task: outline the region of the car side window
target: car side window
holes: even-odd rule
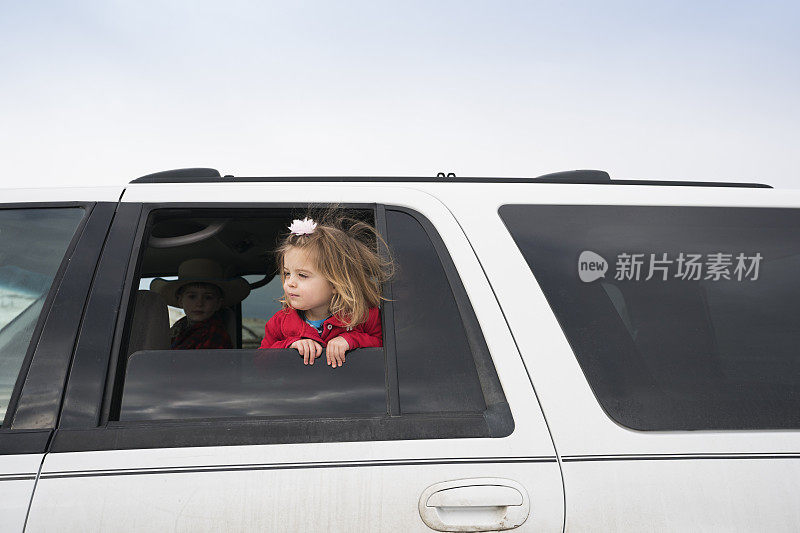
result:
[[[499,212],[550,304],[597,399],[611,418],[632,429],[653,430],[800,429],[800,358],[796,357],[800,338],[798,306],[800,299],[800,211],[791,209],[682,207],[506,205]]]
[[[69,244],[84,214],[84,208],[26,208],[26,209],[0,209],[0,421],[4,417],[46,297]]]
[[[289,420],[299,416],[324,421],[335,416],[360,422],[357,431],[345,424],[322,439],[345,440],[469,436],[498,436],[514,428],[497,376],[460,280],[444,245],[430,223],[409,210],[387,208],[355,210],[357,216],[379,227],[396,264],[396,276],[383,288],[386,299],[381,306],[384,346],[351,350],[343,367],[334,369],[325,365],[324,357],[313,366],[306,366],[295,349],[256,350],[264,333],[264,323],[281,308],[282,282],[276,275],[273,251],[287,224],[297,214],[288,208],[235,209],[156,209],[150,213],[136,275],[139,291],[132,298],[126,326],[128,345],[117,362],[117,386],[109,418],[121,422],[215,420]],[[169,350],[162,337],[159,344],[141,345],[146,334],[136,328],[150,328],[151,318],[141,319],[142,310],[149,305],[161,310],[166,304],[151,294],[153,278],[173,279],[181,262],[193,257],[211,257],[224,266],[227,275],[245,277],[252,290],[235,309],[241,341],[235,350]],[[176,239],[177,246],[164,246],[162,240],[196,233],[215,224],[224,228],[207,237],[189,242]],[[457,416],[448,425],[430,418],[430,427],[410,425],[415,415]],[[307,442],[321,437],[283,431],[285,442]],[[490,427],[485,415],[490,408],[501,411],[502,428]],[[159,311],[158,326],[162,333],[168,328],[167,313]],[[365,432],[363,424],[377,426]],[[141,304],[146,297],[157,303]]]

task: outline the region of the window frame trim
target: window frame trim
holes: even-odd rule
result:
[[[509,436],[514,428],[513,418],[471,303],[451,257],[441,237],[427,217],[412,209],[400,206],[374,203],[336,204],[343,209],[369,209],[375,214],[375,224],[382,238],[386,238],[385,210],[392,210],[407,213],[419,222],[429,239],[446,274],[451,292],[458,308],[469,344],[475,359],[481,358],[493,371],[492,383],[487,384],[479,378],[487,410],[473,413],[399,414],[399,395],[392,400],[389,387],[396,387],[396,367],[393,381],[387,377],[387,415],[338,418],[293,417],[238,419],[189,419],[177,421],[136,421],[122,422],[110,420],[115,392],[118,388],[117,366],[120,349],[128,335],[127,321],[132,311],[132,288],[141,266],[145,235],[149,229],[149,220],[153,211],[171,209],[259,210],[280,209],[303,209],[331,206],[327,203],[249,202],[236,203],[206,202],[165,202],[137,204],[141,207],[125,273],[113,338],[107,357],[107,380],[103,391],[94,391],[100,407],[98,420],[73,421],[69,427],[59,427],[54,437],[51,450],[56,452],[170,447],[307,443],[312,442],[361,442],[395,440],[457,438],[494,438]],[[393,309],[390,300],[382,306],[386,368],[389,373],[389,353],[396,354],[386,337],[388,331],[394,343]],[[384,294],[392,295],[391,281],[384,288]],[[398,413],[392,413],[394,400]]]

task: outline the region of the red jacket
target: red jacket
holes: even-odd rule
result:
[[[304,321],[295,309],[287,308],[278,311],[267,323],[265,327],[265,334],[260,346],[261,349],[270,348],[288,348],[294,342],[303,338],[311,339],[326,347],[328,341],[340,336],[346,340],[350,349],[365,347],[382,347],[382,331],[380,313],[379,308],[370,308],[368,316],[365,322],[350,329],[340,320],[334,316],[327,318],[323,324],[322,334],[318,333],[316,329]]]

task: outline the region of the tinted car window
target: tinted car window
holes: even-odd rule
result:
[[[482,411],[486,409],[471,347],[468,342],[460,312],[441,262],[429,237],[419,222],[409,214],[397,211],[386,211],[388,240],[397,266],[396,278],[392,286],[392,295],[394,311],[400,408],[402,413],[414,413],[460,411]]]
[[[83,208],[57,208],[53,209],[12,209],[0,210],[0,421],[5,415],[10,398],[47,293],[51,285],[71,239],[84,213]]]
[[[797,310],[800,297],[800,211],[779,209],[507,205],[499,212],[550,303],[600,404],[612,418],[629,427],[643,430],[800,428],[800,315]]]
[[[295,350],[271,350],[266,360],[263,353],[253,350],[196,350],[140,351],[129,358],[120,420],[141,420],[244,417],[305,416],[325,417],[358,414],[386,414],[386,401],[384,361],[382,349],[372,348],[351,352],[344,367],[335,370],[318,360],[316,364],[305,366]]]

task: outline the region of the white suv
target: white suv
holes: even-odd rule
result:
[[[797,530],[800,526],[800,311],[800,194],[751,184],[694,184],[614,181],[600,171],[578,171],[532,179],[420,178],[233,178],[204,168],[147,175],[121,189],[5,190],[0,211],[0,405],[6,411],[0,434],[0,500],[4,530],[356,531],[621,530]],[[388,243],[398,267],[382,306],[384,347],[351,351],[343,368],[302,365],[295,350],[277,351],[267,367],[253,364],[265,322],[278,308],[273,250],[288,221],[312,208],[337,206],[374,224]],[[148,287],[152,278],[174,276],[181,261],[210,257],[252,284],[249,297],[225,311],[234,350],[170,351],[165,332],[177,315]]]

